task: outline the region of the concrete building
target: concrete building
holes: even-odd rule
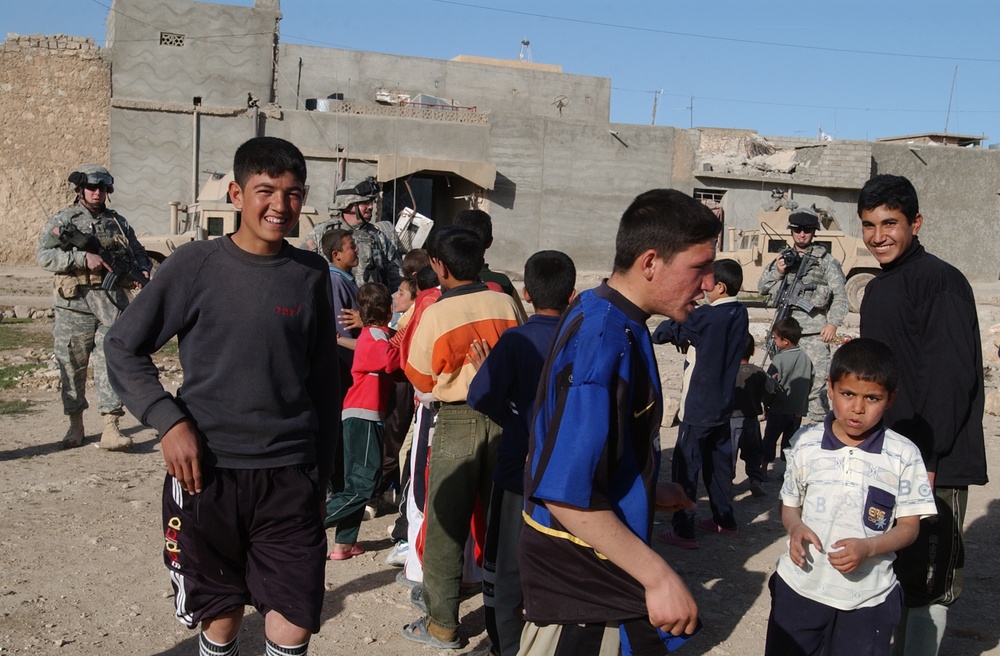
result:
[[[179,0],[115,0],[108,22],[108,44],[102,54],[111,64],[109,163],[118,180],[113,204],[142,232],[166,233],[169,201],[191,202],[210,173],[228,171],[235,148],[250,136],[266,134],[290,139],[304,151],[309,165],[309,204],[324,212],[340,179],[374,175],[385,184],[385,213],[410,203],[440,223],[473,204],[493,215],[495,242],[488,255],[492,268],[519,271],[529,254],[547,247],[566,251],[582,271],[609,272],[618,217],[633,196],[653,187],[674,187],[720,205],[726,226],[739,230],[756,227],[756,215],[777,186],[802,205],[814,204],[833,213],[848,234],[859,234],[854,204],[858,190],[874,172],[893,172],[909,176],[921,194],[926,221],[921,236],[931,250],[952,261],[974,279],[997,279],[1000,236],[1000,152],[976,148],[872,142],[834,142],[762,137],[746,130],[694,129],[610,123],[610,79],[562,73],[558,66],[460,56],[447,61],[281,43],[279,0],[255,0],[253,8]]]

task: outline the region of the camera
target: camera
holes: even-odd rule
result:
[[[780,256],[785,264],[786,270],[791,269],[795,269],[800,263],[802,259],[802,256],[795,248],[789,247],[780,252]]]

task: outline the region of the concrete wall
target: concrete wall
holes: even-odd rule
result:
[[[48,217],[72,201],[73,193],[67,181],[70,172],[84,162],[108,164],[109,135],[110,65],[90,38],[34,35],[28,36],[10,35],[0,49],[0,226],[0,263],[33,263],[38,235]],[[113,205],[117,199],[117,193],[110,198]]]
[[[1000,162],[1000,151],[995,150],[934,146],[911,147],[902,144],[872,143],[874,161],[873,173],[886,173],[905,176],[913,183],[918,193],[923,225],[918,237],[928,250],[956,266],[972,280],[996,281],[1000,272]]]

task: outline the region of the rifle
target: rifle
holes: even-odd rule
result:
[[[761,364],[761,368],[765,368],[766,362],[774,356],[776,349],[773,331],[778,321],[790,316],[793,307],[796,307],[808,313],[814,309],[814,305],[803,298],[804,292],[814,290],[817,285],[806,285],[803,281],[804,275],[819,261],[809,250],[802,258],[791,282],[788,275],[784,277],[776,293],[773,297],[774,301],[772,307],[777,307],[774,318],[767,333],[764,350],[764,357]]]
[[[69,223],[59,229],[58,237],[60,248],[68,252],[73,248],[98,255],[109,270],[103,278],[101,288],[107,291],[111,291],[122,277],[140,287],[144,286],[148,281],[143,271],[134,265],[130,256],[122,248],[114,249],[104,247],[96,235],[83,233],[75,224]]]

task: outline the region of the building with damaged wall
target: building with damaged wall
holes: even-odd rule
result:
[[[635,195],[652,187],[673,187],[719,203],[727,226],[739,230],[756,227],[756,214],[779,187],[800,204],[830,210],[850,235],[858,232],[854,205],[858,189],[873,172],[897,172],[911,176],[921,193],[927,223],[922,233],[932,250],[949,258],[973,278],[995,279],[1000,151],[868,142],[818,142],[802,139],[762,138],[746,130],[693,129],[609,123],[611,80],[563,73],[556,66],[465,57],[447,61],[281,43],[279,1],[257,0],[252,8],[187,1],[116,0],[108,19],[108,44],[101,56],[111,62],[110,164],[118,179],[113,203],[141,232],[166,233],[170,200],[188,204],[211,173],[228,171],[236,146],[257,133],[294,141],[307,156],[310,174],[308,203],[324,214],[339,179],[374,175],[385,183],[386,196],[399,204],[415,200],[419,210],[444,223],[458,210],[474,204],[492,213],[496,240],[488,258],[494,268],[519,271],[528,254],[545,247],[565,250],[583,271],[609,271],[618,216]],[[405,103],[421,94],[431,97],[429,104]]]

